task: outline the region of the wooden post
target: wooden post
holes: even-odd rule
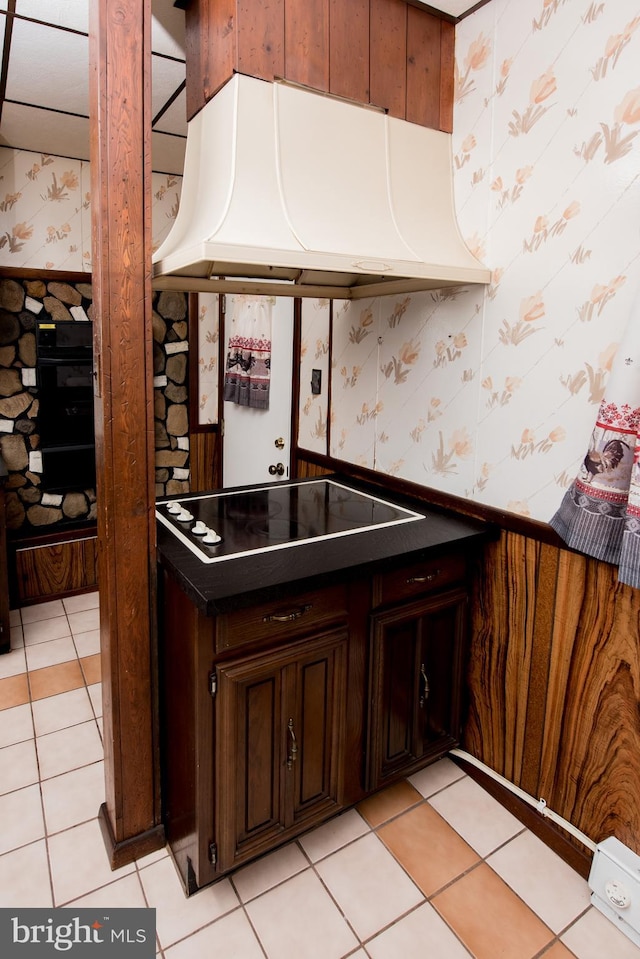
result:
[[[95,0],[91,5],[90,106],[94,320],[95,392],[100,609],[106,801],[100,810],[100,823],[114,869],[164,845],[164,832],[160,820],[155,669],[155,555],[151,300],[151,99],[151,0]]]

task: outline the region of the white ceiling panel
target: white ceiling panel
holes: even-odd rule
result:
[[[59,115],[54,112],[7,102],[3,108],[0,136],[0,145],[25,150],[81,159],[89,159],[89,120],[81,117],[65,117],[61,124]]]
[[[422,0],[416,0],[417,5],[436,10],[455,17],[461,16],[466,13],[478,4],[478,0],[434,0],[434,2],[422,2]]]
[[[185,67],[184,63],[153,55],[152,60],[152,116],[155,116],[173,95],[185,78]]]
[[[152,136],[152,167],[155,172],[168,173],[182,176],[184,167],[184,158],[186,142],[183,138],[166,135],[154,132]]]
[[[152,51],[181,59],[185,58],[185,19],[183,10],[173,7],[172,0],[153,0],[152,9],[153,16],[152,21]]]
[[[88,115],[89,108],[88,95],[88,37],[26,21],[15,19],[13,30],[6,91],[7,99],[78,114]]]
[[[89,0],[16,0],[16,14],[40,20],[44,22],[70,28],[88,33],[89,27]]]
[[[183,90],[182,92],[160,118],[154,128],[161,132],[173,134],[181,136],[186,136],[187,130],[186,107],[186,92]]]

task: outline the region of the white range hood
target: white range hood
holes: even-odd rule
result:
[[[153,288],[206,291],[270,292],[278,295],[355,298],[489,282],[490,272],[470,253],[459,232],[454,207],[451,135],[389,116],[379,111],[281,82],[271,83],[237,73],[189,123],[181,201],[174,226],[153,257]]]

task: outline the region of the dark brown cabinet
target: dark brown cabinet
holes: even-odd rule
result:
[[[371,616],[371,690],[368,785],[370,789],[377,789],[401,775],[407,775],[431,759],[443,754],[459,741],[461,721],[461,697],[460,693],[463,645],[465,635],[466,593],[462,588],[409,603],[403,603]]]
[[[217,863],[220,870],[227,870],[261,853],[305,826],[323,820],[341,808],[340,784],[343,755],[346,678],[347,630],[339,629],[281,648],[226,663],[216,669],[216,805],[218,826]]]
[[[282,587],[272,599],[210,615],[197,608],[167,569],[161,577],[161,697],[164,818],[168,840],[188,894],[356,803],[374,791],[440,757],[459,741],[467,603],[467,556],[457,551],[387,568],[379,574],[356,567],[344,580],[308,590]]]

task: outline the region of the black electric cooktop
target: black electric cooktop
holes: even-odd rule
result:
[[[287,548],[315,540],[331,539],[377,528],[424,520],[424,515],[386,501],[374,495],[358,491],[331,479],[270,484],[268,486],[203,494],[194,494],[175,499],[160,500],[156,505],[156,518],[166,527],[204,563],[214,563],[245,555]]]

